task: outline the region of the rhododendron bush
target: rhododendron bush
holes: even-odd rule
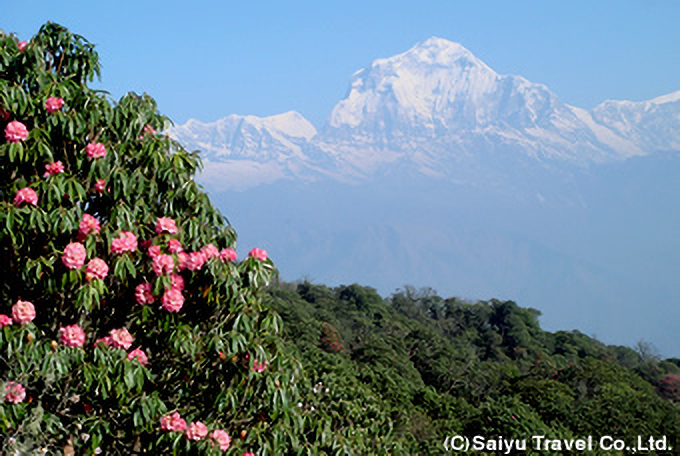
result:
[[[236,235],[192,178],[201,164],[196,154],[187,152],[161,132],[168,124],[148,95],[128,94],[116,103],[86,84],[99,75],[98,55],[85,39],[49,22],[27,43],[0,32],[0,244],[0,448],[25,455],[35,452],[90,454],[128,454],[137,451],[150,454],[248,452],[275,454],[294,446],[301,423],[296,411],[295,363],[284,355],[279,337],[280,317],[263,304],[259,289],[270,280],[274,265],[264,250],[255,247],[249,256],[238,262],[234,249]]]

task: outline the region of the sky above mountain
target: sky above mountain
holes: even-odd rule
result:
[[[22,39],[30,38],[46,20],[60,22],[96,44],[104,66],[101,86],[117,98],[128,90],[149,93],[158,100],[160,109],[181,125],[192,117],[209,123],[230,113],[269,116],[295,109],[319,128],[325,123],[334,105],[348,93],[347,77],[377,58],[393,56],[434,35],[463,45],[500,74],[515,74],[550,87],[564,103],[590,109],[607,99],[641,101],[677,91],[680,78],[680,28],[676,27],[680,11],[679,2],[652,0],[547,2],[471,1],[372,1],[206,2],[195,5],[184,2],[144,1],[95,2],[78,0],[68,2],[0,0],[0,29],[18,34]]]

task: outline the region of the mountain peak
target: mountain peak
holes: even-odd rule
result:
[[[459,43],[436,37],[431,37],[424,41],[418,43],[410,49],[403,53],[388,58],[375,60],[371,67],[376,67],[408,64],[406,65],[452,67],[471,64],[480,67],[487,71],[493,71],[487,66],[474,56],[475,55]]]
[[[427,51],[440,54],[467,54],[472,55],[471,52],[459,43],[437,37],[431,37],[416,44],[409,52],[415,50]]]

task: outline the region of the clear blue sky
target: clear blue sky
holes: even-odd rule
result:
[[[0,0],[0,28],[27,40],[48,20],[63,24],[96,44],[103,64],[102,86],[116,98],[128,91],[147,92],[156,98],[162,112],[180,124],[191,118],[210,122],[231,113],[266,116],[296,109],[319,127],[347,90],[350,75],[375,59],[394,55],[433,35],[461,43],[499,73],[521,75],[532,81],[547,84],[564,102],[589,109],[605,99],[645,100],[680,89],[680,2],[669,0],[588,0],[552,1],[544,0],[392,1],[205,1],[183,2],[140,0],[96,1]]]

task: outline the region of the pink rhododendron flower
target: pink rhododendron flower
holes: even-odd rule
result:
[[[266,261],[268,257],[267,253],[265,250],[258,248],[253,248],[249,253],[249,257],[253,257],[261,261]]]
[[[242,456],[254,456],[254,453],[250,452],[244,452]]]
[[[111,249],[111,253],[117,254],[122,253],[127,251],[132,252],[136,250],[138,246],[138,241],[136,236],[132,232],[124,231],[120,233],[118,238],[112,240]]]
[[[206,256],[201,252],[191,252],[185,264],[186,268],[192,271],[200,270],[206,262]]]
[[[14,198],[13,202],[17,207],[25,203],[30,205],[37,206],[38,202],[38,197],[36,192],[30,188],[26,187],[19,190]]]
[[[259,373],[262,373],[265,369],[267,365],[267,363],[265,362],[258,363],[257,359],[255,359],[254,362],[252,369],[252,371]]]
[[[62,257],[62,261],[65,266],[70,269],[77,269],[81,268],[84,264],[86,257],[86,250],[83,244],[78,242],[74,242],[66,246],[64,253]]]
[[[161,253],[161,247],[158,245],[153,245],[148,248],[148,255],[152,258],[154,258],[160,255]]]
[[[85,213],[79,225],[78,238],[81,241],[85,239],[88,235],[93,233],[95,234],[100,232],[100,223],[98,219],[93,216],[89,214]]]
[[[232,261],[236,261],[237,257],[237,254],[235,250],[231,248],[224,248],[220,253],[220,258],[225,262]]]
[[[155,299],[152,294],[152,287],[150,283],[143,283],[138,285],[135,289],[135,297],[138,304],[143,305],[149,304],[153,303]]]
[[[13,323],[12,319],[8,316],[4,314],[0,314],[0,328],[10,325]]]
[[[17,120],[8,123],[5,129],[5,137],[8,142],[13,143],[17,143],[26,140],[28,136],[28,131],[25,125]]]
[[[89,158],[102,158],[107,155],[107,151],[105,147],[102,143],[89,143],[86,147],[86,156]]]
[[[36,315],[34,306],[31,302],[27,301],[18,300],[12,307],[12,312],[11,316],[12,320],[18,324],[23,325],[33,321]]]
[[[216,246],[212,244],[208,244],[206,245],[200,249],[200,252],[205,256],[206,260],[220,255],[220,253]]]
[[[59,98],[52,96],[47,99],[45,103],[45,107],[48,113],[51,114],[59,110],[63,107],[64,101],[62,98]]]
[[[189,426],[186,432],[186,436],[188,440],[198,441],[206,437],[208,433],[207,428],[202,422],[198,421],[196,422],[192,422]]]
[[[107,347],[109,347],[112,343],[112,338],[109,336],[105,336],[105,337],[98,339],[95,341],[94,346],[96,346],[100,343],[101,343]]]
[[[178,253],[183,251],[183,248],[179,240],[175,239],[169,239],[167,243],[169,253]]]
[[[106,189],[106,180],[104,179],[99,179],[94,185],[94,189],[99,193],[104,193]]]
[[[45,167],[46,170],[42,177],[49,177],[47,176],[63,173],[65,169],[61,161],[57,161],[57,162],[46,164]]]
[[[172,273],[174,268],[174,261],[172,256],[165,254],[161,254],[153,258],[152,263],[152,269],[157,275],[168,274]]]
[[[148,359],[148,358],[144,351],[138,348],[129,352],[127,358],[132,361],[132,360],[136,359],[143,366],[147,365]]]
[[[122,348],[126,350],[130,348],[133,341],[133,337],[126,328],[121,328],[119,329],[114,329],[110,331],[111,345],[115,348]]]
[[[178,412],[174,412],[164,416],[160,420],[160,424],[161,430],[168,431],[182,431],[186,430],[187,426],[185,420],[181,418],[180,414]]]
[[[94,279],[104,279],[108,274],[108,266],[105,261],[99,258],[91,259],[86,268],[85,273],[86,280],[90,281]]]
[[[20,403],[24,400],[26,396],[25,389],[21,384],[11,381],[5,386],[5,393],[4,398],[6,402],[14,403],[15,404]]]
[[[175,222],[172,218],[165,217],[158,218],[155,226],[155,230],[157,234],[167,233],[172,234],[176,234],[178,230]]]
[[[85,334],[81,327],[76,324],[68,326],[59,328],[60,339],[61,343],[69,347],[80,347],[84,344],[85,338]]]
[[[175,288],[167,289],[161,299],[162,307],[171,312],[178,312],[182,307],[184,302],[184,298],[181,291]]]
[[[177,255],[177,270],[181,272],[182,271],[186,268],[186,265],[189,258],[188,254],[184,252],[178,252]]]
[[[221,451],[227,451],[230,445],[230,438],[227,432],[223,430],[214,430],[210,435],[212,442],[218,445]]]
[[[171,288],[177,289],[181,291],[184,290],[185,285],[185,281],[183,277],[181,275],[177,274],[171,274]]]
[[[23,52],[28,43],[27,41],[21,41],[17,43],[17,48],[18,46],[19,50]]]

